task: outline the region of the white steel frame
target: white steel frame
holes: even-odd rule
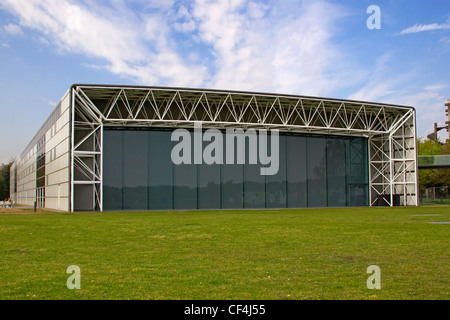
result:
[[[416,138],[415,110],[411,107],[345,100],[340,100],[312,97],[244,92],[176,88],[115,86],[87,85],[73,85],[72,91],[71,211],[74,211],[74,186],[79,185],[91,185],[93,210],[103,211],[102,184],[102,161],[103,130],[105,126],[110,127],[193,127],[201,121],[203,128],[279,129],[280,131],[331,135],[358,136],[368,138],[369,162],[369,205],[377,205],[379,201],[384,201],[383,205],[394,206],[395,195],[400,195],[400,205],[418,205]]]

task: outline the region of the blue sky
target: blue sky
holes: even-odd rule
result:
[[[295,94],[390,103],[415,106],[417,113],[418,135],[424,137],[433,130],[433,124],[445,125],[445,100],[450,98],[450,0],[378,0],[316,1],[300,0],[266,1],[244,0],[191,1],[121,0],[0,0],[0,163],[4,163],[20,154],[65,93],[73,83],[122,84],[157,86],[178,86]],[[366,23],[373,13],[366,13],[369,5],[377,5],[381,11],[380,29],[369,29]],[[439,136],[443,142],[449,134],[443,129]]]

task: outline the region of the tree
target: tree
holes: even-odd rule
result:
[[[431,187],[435,187],[446,186],[450,185],[450,169],[421,169],[418,174],[419,176],[419,189],[425,189]],[[450,154],[450,143],[443,144],[438,141],[428,140],[423,140],[419,138],[417,144],[418,155],[439,155]]]
[[[417,141],[418,145],[418,155],[439,155],[443,153],[444,148],[443,144],[438,141],[430,140],[423,140],[419,137]]]
[[[13,162],[11,162],[7,164],[2,164],[0,167],[0,200],[2,200],[6,198],[9,198],[10,194],[10,169],[12,165]]]

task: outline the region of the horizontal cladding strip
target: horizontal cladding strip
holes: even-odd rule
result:
[[[73,184],[80,185],[86,185],[101,184],[101,182],[99,181],[92,181],[84,180],[81,180],[77,181],[73,181]]]

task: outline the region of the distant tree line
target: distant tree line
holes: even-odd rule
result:
[[[450,186],[450,169],[420,169],[418,174],[419,176],[419,189],[425,189],[431,187]],[[450,155],[450,142],[445,143],[445,144],[438,141],[430,140],[426,140],[419,138],[417,142],[418,148],[418,155]]]

